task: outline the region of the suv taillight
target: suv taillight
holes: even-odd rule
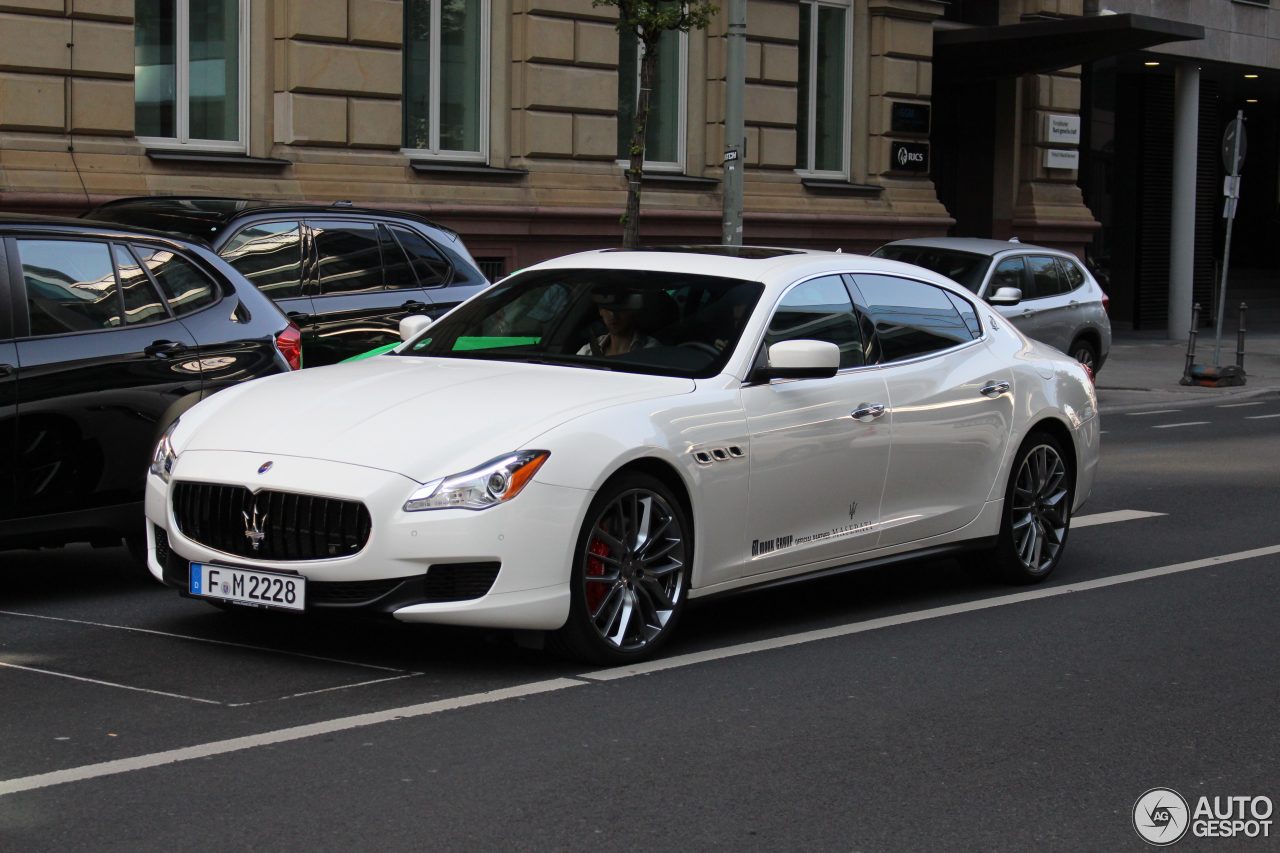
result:
[[[1096,386],[1096,376],[1094,370],[1089,366],[1082,363],[1081,366],[1084,370],[1091,384]]]
[[[299,370],[302,366],[302,345],[300,328],[291,322],[286,328],[276,336],[275,343],[278,350],[288,364],[291,370]]]
[[[1104,312],[1109,315],[1109,295],[1108,297],[1104,291],[1102,297],[1102,305]]]

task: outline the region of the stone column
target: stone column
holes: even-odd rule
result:
[[[1200,69],[1196,64],[1183,62],[1175,68],[1175,88],[1169,293],[1168,306],[1168,336],[1172,339],[1179,339],[1187,335],[1191,321],[1193,297],[1193,266],[1194,258]]]

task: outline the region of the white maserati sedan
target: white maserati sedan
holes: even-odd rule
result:
[[[533,266],[489,288],[434,323],[414,317],[401,324],[405,341],[396,351],[364,360],[262,379],[221,392],[182,415],[163,435],[150,466],[146,501],[150,570],[162,582],[218,606],[379,613],[399,620],[542,631],[564,652],[596,662],[618,664],[650,656],[669,638],[688,599],[927,554],[960,552],[1015,584],[1043,580],[1062,560],[1071,518],[1092,491],[1099,451],[1099,422],[1092,378],[1076,360],[1028,339],[966,289],[920,267],[850,254],[716,247],[582,253]]]

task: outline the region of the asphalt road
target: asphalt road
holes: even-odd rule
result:
[[[122,550],[6,553],[0,581],[0,850],[715,850],[1142,850],[1130,814],[1143,791],[1166,785],[1188,798],[1261,794],[1280,801],[1279,632],[1280,532],[1275,511],[1280,474],[1280,398],[1229,407],[1202,406],[1106,417],[1101,479],[1056,575],[1039,588],[1011,588],[975,578],[949,559],[899,565],[691,606],[672,645],[655,667],[594,672],[483,632],[222,613],[162,589],[133,572]],[[1280,850],[1280,814],[1270,838],[1182,838],[1174,850]]]

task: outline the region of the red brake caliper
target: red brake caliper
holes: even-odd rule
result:
[[[587,558],[586,571],[587,576],[600,577],[606,574],[604,562],[597,558],[610,556],[610,550],[608,545],[596,538],[591,543],[588,549],[590,554],[595,555]],[[609,585],[604,583],[588,583],[585,590],[586,599],[590,612],[594,613],[603,602],[609,590]]]

